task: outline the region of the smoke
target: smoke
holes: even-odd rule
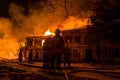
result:
[[[88,22],[88,18],[78,19],[80,18],[76,17],[70,16],[70,17],[66,19],[63,23],[63,28],[62,29],[64,30],[69,29],[82,28],[86,28],[87,22]]]
[[[12,36],[11,32],[11,28],[12,24],[11,24],[10,20],[2,18],[0,18],[0,57],[8,58],[12,58],[10,57],[15,58],[17,54],[17,52],[16,54],[18,47],[19,49],[19,45],[17,39],[13,36]]]
[[[56,28],[65,29],[80,28],[86,25],[87,25],[87,21],[89,16],[93,13],[90,11],[81,11],[80,8],[81,7],[80,4],[82,5],[81,1],[83,0],[77,0],[77,4],[75,1],[69,0],[69,2],[67,2],[67,7],[69,14],[66,18],[66,10],[64,6],[64,0],[59,0],[61,1],[55,0],[51,0],[51,2],[47,2],[45,6],[42,8],[39,7],[35,8],[33,6],[29,6],[29,14],[27,16],[25,15],[24,14],[25,9],[22,6],[14,4],[15,3],[11,3],[9,7],[9,12],[12,18],[11,19],[13,23],[13,27],[12,30],[14,30],[13,33],[15,35],[20,39],[22,40],[28,35],[43,35],[45,31],[49,29],[53,32]],[[39,2],[37,6],[43,4]]]
[[[82,10],[80,6],[82,0],[76,0],[76,2],[73,0],[69,0],[69,2],[67,2],[67,8],[69,13],[67,17],[66,14],[66,10],[64,6],[64,0],[49,0],[52,2],[48,2],[45,4],[41,2],[38,2],[36,7],[35,5],[35,7],[31,5],[31,2],[28,7],[28,13],[30,14],[25,15],[24,13],[26,9],[24,9],[24,7],[20,5],[14,4],[16,3],[11,3],[9,6],[9,13],[11,17],[11,18],[6,19],[2,18],[0,18],[0,57],[9,57],[13,58],[17,56],[18,52],[16,51],[19,49],[20,45],[20,43],[25,41],[26,36],[33,35],[44,35],[45,31],[49,29],[52,32],[54,32],[56,28],[60,28],[61,30],[77,28],[82,28],[87,25],[88,17],[93,13],[90,11],[80,11]],[[42,5],[43,7],[41,8],[40,6]]]

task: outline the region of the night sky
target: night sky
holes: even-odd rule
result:
[[[12,1],[8,0],[0,0],[0,17],[8,17],[9,16],[8,9],[9,3]]]
[[[65,0],[59,0],[61,1],[57,0],[0,0],[0,17],[9,17],[10,16],[9,13],[9,5],[12,3],[16,4],[23,7],[25,10],[23,13],[26,15],[30,13],[28,11],[30,6],[34,7],[35,8],[39,6],[39,7],[42,5],[37,5],[41,2],[45,4],[48,4],[48,2],[51,6],[51,4],[55,4],[55,5],[52,6],[55,6],[57,4],[58,5],[60,5],[60,7],[66,4],[64,4],[64,1],[67,1],[67,7],[71,7],[67,9],[69,10],[68,11],[72,9],[73,9],[75,10],[71,12],[76,12],[76,10],[78,10],[77,13],[79,13],[79,11],[86,9],[86,7],[91,9],[91,8],[95,2],[97,0],[74,0],[76,1],[72,0],[67,0],[69,1]],[[77,5],[75,8],[74,5]],[[59,4],[55,3],[58,2]],[[60,3],[63,2],[62,4]]]
[[[34,5],[35,6],[35,3],[36,3],[41,0],[0,0],[0,17],[11,17],[9,16],[9,4],[14,3],[23,7],[25,10],[24,14],[28,14],[27,10],[28,10],[28,3],[31,3],[31,5]],[[42,1],[42,0],[41,1]]]

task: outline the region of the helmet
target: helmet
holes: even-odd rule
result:
[[[57,29],[56,28],[55,33],[60,33],[60,31],[61,30]]]

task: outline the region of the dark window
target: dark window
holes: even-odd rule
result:
[[[72,42],[72,36],[66,36],[65,38],[65,42],[66,44],[67,40],[69,40],[71,44]]]
[[[32,42],[33,43],[31,39],[28,38],[27,41],[27,46],[32,46]]]
[[[85,35],[84,40],[84,42],[87,42],[87,35]]]
[[[81,38],[81,36],[79,35],[77,36],[75,36],[75,42],[78,43],[80,42]]]
[[[85,61],[89,63],[92,62],[92,50],[90,49],[85,49]]]
[[[120,57],[119,56],[119,48],[116,48],[112,50],[112,56],[116,58]]]
[[[73,57],[79,57],[79,54],[77,49],[73,49]]]

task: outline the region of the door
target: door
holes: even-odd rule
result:
[[[90,63],[92,62],[92,50],[90,49],[86,49],[85,52],[85,62]]]

